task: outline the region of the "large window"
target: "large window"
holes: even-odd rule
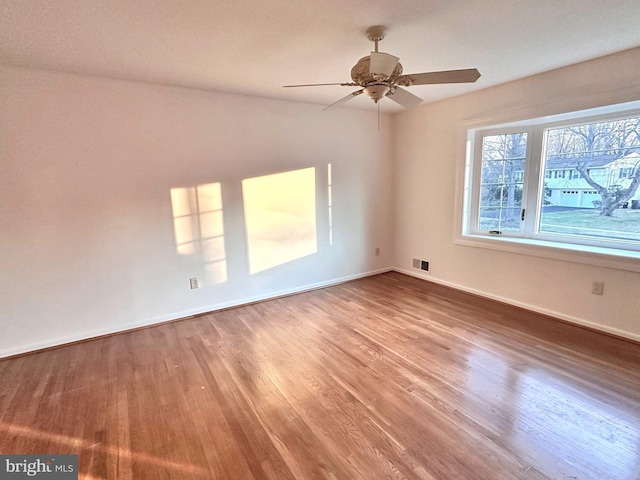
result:
[[[640,111],[620,107],[603,109],[467,130],[468,147],[464,194],[463,236],[542,245],[564,246],[579,245],[581,249],[615,252],[640,252]]]

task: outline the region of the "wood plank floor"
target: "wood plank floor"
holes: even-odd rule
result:
[[[79,453],[80,478],[87,479],[535,479],[640,479],[640,346],[395,273],[388,273],[341,285],[0,362],[0,453]]]

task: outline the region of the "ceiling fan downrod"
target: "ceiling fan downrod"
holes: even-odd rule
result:
[[[374,26],[368,28],[365,33],[367,37],[370,41],[374,42],[375,46],[375,52],[378,52],[378,42],[383,40],[387,29],[383,26],[378,25]]]

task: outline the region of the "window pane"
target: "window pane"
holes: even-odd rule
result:
[[[602,240],[640,241],[640,193],[633,179],[637,174],[640,163],[640,117],[628,118],[546,130],[546,150],[544,154],[544,184],[543,203],[540,210],[539,234],[558,234]]]
[[[503,231],[519,231],[521,223],[522,194],[523,188],[527,134],[523,132],[498,135],[491,135],[483,137],[482,164],[478,224],[478,229],[482,231],[494,230]]]
[[[501,232],[506,231],[518,231],[520,228],[520,216],[521,210],[519,209],[489,207],[485,208],[481,207],[480,212],[479,229],[487,231],[492,230],[496,230]]]

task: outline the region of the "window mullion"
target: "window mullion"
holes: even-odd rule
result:
[[[523,195],[523,208],[525,208],[526,212],[523,228],[523,236],[526,238],[531,238],[535,235],[539,214],[539,209],[542,204],[544,192],[544,177],[541,167],[541,161],[543,149],[544,135],[544,130],[542,126],[538,126],[533,128],[529,131],[530,141],[527,147],[527,156],[525,164],[526,172],[526,176]]]

